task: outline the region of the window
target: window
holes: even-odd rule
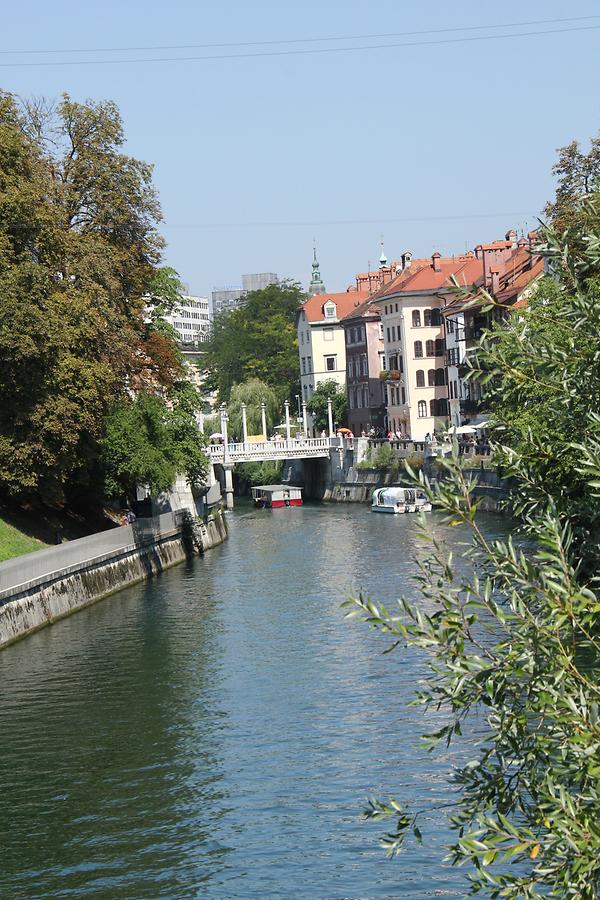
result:
[[[392,370],[397,370],[398,366],[397,365],[397,358],[396,354],[394,354],[389,356],[389,369]]]
[[[436,386],[441,386],[446,384],[446,376],[445,369],[440,368],[435,370],[435,382]]]
[[[304,332],[301,332],[300,335],[301,339],[301,343],[304,344]]]
[[[380,371],[384,371],[385,369],[385,357],[384,353],[379,353],[379,359]]]
[[[302,365],[302,374],[306,374],[306,359],[304,356],[301,361]]]
[[[384,314],[387,315],[388,313],[388,309],[387,305],[385,305],[384,310]]]
[[[403,357],[401,353],[398,356],[398,368],[401,373],[405,372],[404,371],[403,361]]]
[[[431,326],[441,326],[441,317],[440,310],[436,308],[436,309],[431,310]]]
[[[325,306],[325,318],[334,318],[336,315],[336,305],[332,303]]]
[[[436,404],[436,400],[431,400],[430,403],[430,416],[433,417],[437,414]]]
[[[432,325],[431,318],[431,310],[427,309],[425,310],[424,311],[424,326],[428,327]]]
[[[426,355],[427,357],[431,357],[435,356],[435,342],[432,340],[428,340],[426,343]]]
[[[398,303],[395,303],[395,312],[398,312]]]
[[[336,371],[336,356],[334,355],[325,357],[326,369],[328,371]]]
[[[445,341],[442,339],[435,339],[435,356],[443,356],[445,351]]]
[[[415,358],[422,358],[423,354],[423,350],[422,343],[421,341],[415,341],[414,344],[414,354]]]
[[[334,332],[332,328],[325,328],[323,331],[323,340],[326,341],[333,341],[334,339]]]
[[[455,329],[454,320],[450,317],[449,316],[446,320],[447,324],[447,330],[449,334],[453,334]]]
[[[348,391],[348,405],[350,409],[354,408],[355,406],[354,391],[353,389]]]
[[[348,363],[348,375],[349,377],[353,377],[354,373],[354,362],[353,358],[349,358]]]
[[[391,340],[390,333],[390,329],[391,328],[387,327],[386,332],[387,337],[387,341],[389,344]]]
[[[428,369],[428,386],[434,386],[436,382],[436,372],[434,369],[430,369],[429,371]]]
[[[368,366],[367,355],[363,354],[361,360],[362,358],[362,375],[367,375],[368,373]]]
[[[453,385],[454,383],[454,397],[457,398],[458,398],[459,394],[458,393],[458,384],[457,380],[454,380]]]
[[[424,387],[425,385],[425,381],[424,370],[417,370],[416,375],[416,386],[419,387]]]
[[[421,325],[421,320],[420,311],[418,310],[413,310],[412,315],[412,323],[413,327],[420,327]]]
[[[392,326],[391,331],[391,336],[392,342],[395,342],[396,340],[396,327],[394,326]]]
[[[418,402],[418,417],[422,418],[427,417],[427,406],[425,401],[423,400],[422,400]]]
[[[403,406],[406,402],[406,394],[405,389],[403,386],[401,389],[402,402]]]

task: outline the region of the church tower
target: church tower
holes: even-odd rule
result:
[[[316,254],[316,246],[314,246],[313,251],[312,274],[310,283],[308,289],[309,296],[312,296],[326,293],[326,289],[322,280]]]

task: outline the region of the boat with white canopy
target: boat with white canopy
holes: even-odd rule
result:
[[[431,504],[423,492],[414,488],[392,487],[386,487],[373,490],[371,511],[395,514],[415,512],[426,512],[431,510]]]

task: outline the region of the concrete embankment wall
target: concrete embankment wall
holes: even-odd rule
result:
[[[0,564],[0,649],[123,588],[160,572],[182,561],[191,554],[207,550],[223,542],[228,534],[221,510],[213,510],[206,521],[194,520],[192,525],[183,511],[168,513],[77,540],[62,545],[19,557]]]
[[[353,446],[344,443],[331,451],[329,458],[323,459],[288,460],[284,465],[283,481],[303,486],[305,499],[339,502],[353,502],[366,503],[371,501],[373,490],[378,487],[401,483],[402,479],[383,469],[371,469],[359,468],[358,464],[364,456],[363,440],[354,440]],[[481,509],[496,510],[502,502],[509,499],[512,486],[510,481],[501,477],[496,471],[477,467],[470,470],[477,483],[474,489],[474,495],[481,499]],[[435,458],[424,457],[424,470],[429,478],[436,479]]]

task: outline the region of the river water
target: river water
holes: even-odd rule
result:
[[[386,643],[366,626],[344,620],[339,603],[359,587],[389,603],[401,593],[416,596],[411,576],[427,545],[417,539],[415,517],[374,515],[364,506],[309,506],[279,511],[240,509],[230,516],[230,539],[222,546],[147,583],[130,588],[0,653],[0,896],[2,900],[204,898],[211,900],[381,900],[464,896],[465,874],[441,863],[450,834],[437,807],[452,798],[446,778],[458,751],[432,756],[424,751],[418,737],[434,722],[408,703],[423,671],[423,659],[413,651],[381,655]],[[386,823],[365,823],[360,816],[369,795],[399,797],[424,811],[424,842],[396,860],[388,861],[377,843]],[[454,528],[446,537],[460,556],[461,534]],[[488,530],[506,529],[500,519],[488,519]]]

